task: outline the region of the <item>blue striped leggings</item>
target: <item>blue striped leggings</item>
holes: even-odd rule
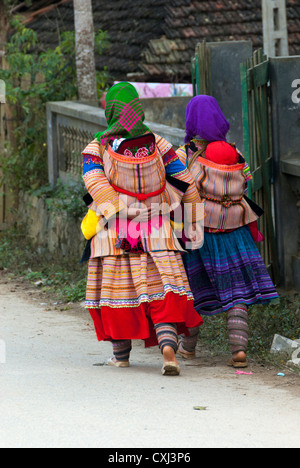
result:
[[[159,347],[162,353],[165,346],[170,346],[176,354],[178,347],[178,339],[177,328],[175,324],[169,323],[164,323],[162,324],[156,324],[154,327],[155,329]],[[112,340],[114,358],[118,361],[129,361],[130,353],[132,349],[132,340]]]
[[[229,337],[229,342],[230,348],[232,353],[236,353],[240,351],[247,352],[248,344],[249,329],[248,322],[248,308],[246,304],[241,303],[236,305],[227,312],[227,318]],[[189,329],[190,336],[188,337],[184,335],[181,336],[181,344],[184,350],[188,352],[194,352],[197,344],[199,332],[199,327],[195,327],[197,328]]]

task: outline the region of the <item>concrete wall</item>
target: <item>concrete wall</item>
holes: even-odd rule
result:
[[[270,58],[272,105],[272,115],[275,186],[275,208],[277,224],[277,238],[281,275],[281,284],[288,288],[295,288],[300,291],[300,250],[299,246],[300,234],[300,219],[299,215],[300,199],[300,56],[286,57]]]
[[[77,219],[65,213],[58,215],[49,212],[47,205],[44,199],[39,197],[33,196],[26,193],[20,193],[20,199],[22,202],[19,207],[17,221],[19,229],[25,228],[25,234],[28,238],[34,250],[40,254],[50,254],[58,256],[64,256],[72,258],[78,258],[79,262],[86,243],[80,229],[81,219]]]
[[[82,219],[77,219],[64,213],[60,215],[54,214],[49,211],[45,200],[25,193],[20,195],[22,202],[19,207],[18,218],[18,224],[20,228],[26,226],[27,235],[33,247],[37,252],[62,256],[69,256],[80,259],[86,242],[82,235],[80,227]],[[73,102],[61,102],[57,103],[49,103],[47,107],[49,180],[53,185],[59,177],[66,182],[70,178],[74,180],[73,174],[65,173],[63,169],[65,154],[68,149],[63,136],[62,127],[71,129],[72,134],[76,140],[76,147],[78,151],[78,168],[82,165],[81,152],[92,139],[95,132],[103,130],[107,127],[104,110]],[[185,134],[183,128],[171,127],[160,122],[183,125],[183,116],[185,116],[185,109],[189,98],[169,98],[167,102],[163,99],[153,103],[153,99],[148,99],[143,101],[148,125],[153,131],[165,137],[176,147],[182,144]],[[156,118],[155,124],[149,119]]]
[[[290,57],[286,58],[272,58],[270,62],[271,72],[273,144],[275,167],[275,208],[277,224],[277,239],[281,271],[281,282],[287,289],[296,287],[300,291],[300,252],[299,243],[300,225],[299,221],[300,199],[300,57]],[[72,102],[49,103],[47,108],[48,124],[49,181],[54,184],[63,174],[63,166],[64,154],[67,150],[61,131],[62,126],[72,129],[78,144],[78,162],[79,168],[81,163],[81,151],[90,140],[95,132],[107,128],[104,110]],[[26,207],[20,215],[20,220],[25,220],[29,230],[29,235],[36,248],[65,255],[71,254],[79,257],[85,243],[80,230],[80,221],[63,215],[54,217],[48,213],[45,201],[26,196],[24,202]],[[146,123],[152,131],[161,135],[177,147],[183,143],[185,134],[184,127],[185,111],[189,98],[170,98],[161,100],[145,99],[143,104],[147,119]],[[212,94],[218,99],[226,115],[230,117],[236,137],[231,138],[242,148],[241,118],[240,85],[239,76],[225,87],[222,83],[227,80],[223,68],[228,61],[228,55],[224,63],[217,59],[217,53],[213,46],[211,52],[211,64],[215,64],[216,70],[212,83],[215,90]],[[249,44],[245,44],[244,55],[250,53]],[[234,112],[232,96],[237,95]],[[235,66],[241,60],[237,54]]]
[[[240,65],[252,56],[252,45],[251,41],[230,41],[232,42],[207,43],[208,56],[210,71],[209,69],[211,84],[211,93],[217,100],[221,108],[231,125],[230,131],[228,135],[228,141],[235,143],[240,150],[244,151],[242,111],[242,97],[241,86]]]
[[[231,127],[228,137],[229,142],[235,143],[242,152],[244,149],[242,109],[242,99],[241,82],[240,65],[252,56],[252,41],[225,41],[223,42],[199,43],[196,48],[195,61],[197,78],[196,81],[197,94],[208,94],[216,98],[223,112],[230,123]],[[197,74],[197,65],[200,71]]]
[[[93,140],[95,133],[106,129],[107,125],[104,110],[74,102],[54,102],[47,105],[48,161],[49,177],[49,181],[53,186],[59,178],[66,181],[68,176],[65,166],[66,159],[71,161],[71,168],[68,169],[72,176],[76,174],[79,178],[82,168],[82,159],[81,152],[89,142]],[[186,101],[185,99],[182,106],[181,101],[173,102],[172,108],[167,117],[167,105],[162,101],[150,112],[151,103],[144,103],[146,113],[148,117],[157,117],[158,123],[151,121],[147,118],[145,122],[152,131],[167,139],[176,148],[183,144],[185,135],[185,129],[159,123],[159,121],[172,121],[173,116],[177,115],[173,123],[183,121],[179,114],[185,113]],[[158,113],[161,113],[161,119],[158,119]]]
[[[147,121],[165,125],[181,129],[185,129],[185,121],[186,109],[187,105],[192,98],[193,97],[172,97],[168,98],[149,98],[141,100],[142,106],[144,110]]]

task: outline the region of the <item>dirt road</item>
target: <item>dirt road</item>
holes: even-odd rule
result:
[[[61,310],[50,298],[46,299],[37,289],[8,281],[6,276],[0,275],[0,408],[1,423],[0,448],[198,448],[258,448],[300,447],[300,378],[288,372],[285,377],[277,377],[277,371],[253,365],[249,369],[254,375],[236,375],[234,370],[227,367],[224,360],[205,356],[200,349],[200,357],[189,364],[183,363],[181,377],[164,377],[160,374],[161,358],[157,349],[144,350],[142,342],[135,342],[131,360],[133,365],[128,369],[116,369],[103,365],[111,355],[111,344],[96,341],[91,321],[87,312],[78,306],[73,306],[68,310]]]

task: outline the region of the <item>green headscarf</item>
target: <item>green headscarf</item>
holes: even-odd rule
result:
[[[138,93],[134,86],[127,82],[122,82],[111,87],[107,94],[105,102],[105,113],[108,125],[108,129],[106,131],[97,133],[94,137],[104,146],[110,137],[119,138],[127,138],[139,136],[150,131],[150,129],[143,123],[145,118],[144,112],[142,108]]]

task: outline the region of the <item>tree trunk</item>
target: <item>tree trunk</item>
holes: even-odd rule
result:
[[[5,48],[7,33],[8,29],[8,25],[7,10],[3,0],[0,0],[0,50],[4,50]]]
[[[76,57],[77,77],[79,100],[84,102],[97,103],[97,89],[94,45],[95,45],[92,5],[91,0],[74,0],[75,29],[76,39]]]
[[[5,69],[5,52],[7,39],[7,35],[9,24],[7,13],[7,9],[5,5],[3,0],[0,0],[0,69]],[[0,95],[0,153],[1,157],[5,157],[4,156],[5,141],[11,136],[12,132],[12,128],[7,128],[6,122],[7,115],[10,115],[9,110],[12,115],[12,110],[5,102],[5,94],[2,100]],[[7,189],[4,183],[3,185],[0,185],[0,230],[8,228],[8,218],[7,214],[9,206],[7,198]],[[1,161],[0,163],[0,179],[2,179],[3,174],[1,168]],[[0,82],[0,86],[4,89],[6,88]]]

